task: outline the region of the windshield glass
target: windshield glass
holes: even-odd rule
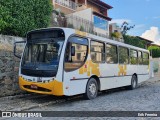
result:
[[[27,44],[25,50],[24,57],[22,65],[24,66],[28,65],[26,66],[35,65],[47,65],[47,67],[55,65],[56,66],[58,65],[61,51],[63,43],[63,41],[58,41],[50,42],[44,41],[46,42],[36,42],[32,43],[32,42]]]

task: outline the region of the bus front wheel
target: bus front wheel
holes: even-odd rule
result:
[[[84,95],[85,99],[91,100],[92,99],[96,98],[98,93],[98,86],[97,81],[93,78],[89,79],[89,80],[86,87],[86,91]]]

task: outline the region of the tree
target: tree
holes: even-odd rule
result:
[[[121,36],[122,35],[118,32],[113,32],[115,33],[111,33],[111,37],[119,39]]]
[[[126,22],[123,22],[123,24],[121,26],[122,33],[121,31],[122,35],[124,35],[131,29],[135,27],[135,25],[131,26],[128,26],[130,25]]]
[[[160,47],[156,46],[152,45],[154,46],[151,46],[147,49],[150,50],[151,53],[153,58],[159,58],[160,56]]]
[[[146,41],[142,41],[142,40],[136,37],[127,35],[123,35],[124,41],[124,43],[128,44],[142,48],[146,48],[145,47],[147,43]]]
[[[20,36],[24,37],[28,31],[35,29],[47,27],[49,25],[52,11],[53,8],[52,7],[51,0],[0,0],[0,33],[3,34],[11,35]]]

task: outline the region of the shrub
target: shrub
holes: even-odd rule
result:
[[[80,28],[80,31],[84,31],[84,27],[82,25]]]
[[[117,39],[121,37],[121,34],[118,32],[113,32],[115,33],[111,33],[111,37],[116,38],[117,38]]]
[[[159,58],[160,56],[160,47],[156,46],[151,46],[147,49],[150,50],[151,53],[153,58]]]
[[[0,33],[3,34],[11,35],[20,36],[24,37],[27,32],[33,29],[43,28],[48,26],[49,25],[52,11],[52,7],[51,0],[0,0]]]
[[[137,47],[144,48],[145,48],[145,47],[147,44],[147,42],[142,40],[137,37],[127,35],[123,35],[124,41],[124,43],[132,45]]]

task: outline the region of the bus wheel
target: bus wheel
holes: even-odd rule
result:
[[[96,98],[98,93],[98,86],[97,81],[93,78],[89,79],[89,80],[86,87],[86,93],[84,95],[85,99],[91,100],[92,99]]]
[[[131,85],[129,87],[130,90],[132,90],[136,88],[137,88],[138,84],[137,76],[135,75],[133,75],[131,79]]]

